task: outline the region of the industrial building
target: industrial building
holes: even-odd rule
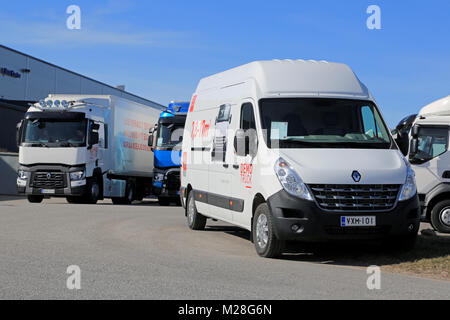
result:
[[[23,117],[30,103],[35,103],[52,93],[63,94],[92,94],[115,95],[136,101],[142,104],[163,108],[162,105],[135,95],[125,91],[123,86],[114,87],[74,72],[33,57],[4,46],[0,45],[0,178],[0,194],[14,194],[18,151],[15,140],[16,125]]]

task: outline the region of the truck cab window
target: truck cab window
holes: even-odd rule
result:
[[[420,127],[418,137],[418,153],[411,159],[421,162],[425,162],[435,158],[443,154],[448,150],[448,146],[449,132],[447,128],[431,127]]]

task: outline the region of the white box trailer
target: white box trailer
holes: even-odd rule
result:
[[[158,118],[163,106],[157,104],[147,105],[112,95],[72,95],[56,94],[49,97],[31,106],[18,126],[17,137],[19,148],[19,176],[17,182],[19,193],[26,194],[31,202],[41,202],[45,196],[53,196],[66,197],[70,203],[96,203],[98,199],[111,198],[114,203],[121,204],[141,199],[148,194],[151,189],[153,170],[153,154],[147,144],[149,131]]]

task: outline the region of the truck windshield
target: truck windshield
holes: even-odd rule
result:
[[[390,149],[392,142],[391,138],[378,110],[372,102],[355,100],[341,99],[301,98],[279,98],[275,99],[260,99],[260,113],[263,132],[269,148],[333,148]]]
[[[441,155],[448,150],[449,135],[449,131],[448,127],[420,127],[418,135],[418,152],[410,159],[412,163],[424,163]]]
[[[172,148],[177,145],[181,144],[183,136],[183,131],[184,125],[176,123],[160,123],[159,125],[157,139],[157,147],[168,148]]]
[[[23,139],[23,144],[27,146],[38,147],[81,147],[86,145],[87,119],[79,120],[42,119],[40,119],[28,119],[26,122]]]

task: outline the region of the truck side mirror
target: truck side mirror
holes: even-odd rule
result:
[[[23,129],[22,130],[23,121],[23,120],[19,122],[16,126],[16,142],[17,146],[20,146],[21,142],[22,135]]]
[[[88,138],[88,147],[89,149],[93,147],[92,146],[99,143],[99,133],[94,131],[91,131]]]
[[[413,138],[417,138],[419,134],[419,127],[420,126],[416,125],[412,127],[411,130],[411,135]]]
[[[418,152],[418,140],[417,138],[413,138],[411,141],[409,153],[409,157],[410,159],[414,158],[414,157]]]
[[[157,132],[158,127],[157,123],[154,127],[149,130],[148,145],[151,149],[151,151],[155,151],[154,150],[156,143],[156,137],[155,132]]]

